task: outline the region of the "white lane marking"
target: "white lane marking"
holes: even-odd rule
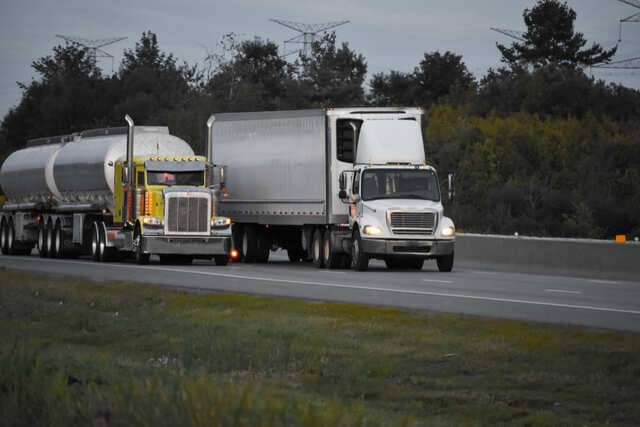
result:
[[[491,271],[473,270],[467,270],[471,273],[476,274],[480,274],[497,275],[501,273]]]
[[[453,298],[508,303],[565,308],[586,310],[627,314],[640,315],[640,310],[622,309],[595,306],[558,303],[528,300],[493,297],[489,297],[451,293],[388,288],[359,285],[307,281],[250,276],[235,274],[208,272],[194,270],[164,267],[144,266],[137,266],[121,264],[109,264],[109,267],[128,269],[146,269],[150,270],[203,275],[207,276],[222,277],[277,283],[352,289],[392,293]],[[59,260],[47,260],[50,262],[56,263],[79,264],[87,266],[91,265],[90,263],[81,261]],[[11,260],[29,261],[34,262],[35,260],[15,257]]]
[[[555,293],[575,294],[582,294],[582,292],[580,291],[576,291],[557,289],[545,289],[546,292]]]
[[[589,281],[593,283],[604,284],[619,284],[619,282],[618,281],[608,280],[602,280],[590,279]]]
[[[426,279],[421,279],[425,282],[441,283],[448,284],[454,283],[451,281],[444,280]]]

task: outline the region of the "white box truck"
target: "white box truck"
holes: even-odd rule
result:
[[[389,268],[421,269],[425,259],[436,259],[439,271],[451,271],[454,258],[455,229],[452,220],[444,216],[439,183],[435,169],[426,162],[421,128],[422,110],[417,108],[335,108],[337,109],[214,114],[207,122],[212,160],[222,169],[220,185],[223,191],[219,206],[220,214],[232,218],[234,243],[244,262],[267,262],[271,250],[286,248],[290,261],[311,260],[319,267],[333,268],[350,267],[356,270],[366,270],[370,258],[383,259]]]

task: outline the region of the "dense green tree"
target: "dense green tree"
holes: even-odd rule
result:
[[[309,106],[317,107],[322,106],[347,106],[360,105],[364,103],[364,92],[363,85],[367,69],[367,64],[364,57],[350,49],[347,43],[343,43],[340,48],[336,47],[336,39],[335,32],[325,34],[320,40],[312,43],[311,53],[307,56],[302,55],[297,63],[297,76],[302,86],[302,90]]]
[[[424,57],[411,74],[393,71],[387,74],[381,73],[374,75],[370,84],[371,90],[371,102],[376,105],[413,105],[428,106],[445,100],[457,103],[464,98],[464,95],[474,88],[474,79],[460,56],[448,51],[443,54],[436,52],[424,53]]]
[[[110,106],[101,102],[103,93],[108,85],[108,79],[103,78],[92,57],[83,50],[71,44],[54,47],[53,54],[35,60],[31,65],[37,75],[30,83],[18,83],[24,93],[20,103],[5,116],[0,127],[3,145],[0,150],[4,153],[23,146],[29,138],[68,133],[102,125],[107,119]]]
[[[167,123],[170,112],[184,108],[186,102],[196,94],[198,81],[201,76],[195,67],[190,67],[186,64],[178,65],[176,59],[173,55],[162,52],[155,34],[150,31],[143,33],[140,40],[136,43],[135,48],[125,50],[119,72],[120,90],[119,96],[120,100],[114,109],[117,118],[125,114],[129,114],[141,123]]]
[[[575,32],[574,25],[576,14],[566,3],[558,0],[540,0],[533,8],[524,10],[523,16],[527,29],[523,36],[523,41],[514,43],[509,47],[500,44],[496,44],[501,53],[503,61],[513,66],[532,64],[536,66],[543,66],[548,64],[567,65],[592,65],[597,63],[606,62],[615,54],[617,47],[607,50],[594,42],[591,47],[583,49],[587,42],[582,33]]]

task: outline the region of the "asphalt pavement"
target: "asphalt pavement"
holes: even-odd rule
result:
[[[34,256],[0,256],[0,266],[10,269],[83,277],[99,281],[124,281],[155,284],[188,290],[243,293],[390,306],[444,313],[451,313],[559,324],[567,324],[598,328],[640,332],[640,282],[625,281],[602,278],[531,274],[498,271],[491,265],[456,265],[451,273],[439,273],[434,261],[427,261],[422,271],[389,271],[380,261],[372,261],[368,272],[318,269],[307,263],[289,263],[284,253],[274,253],[269,264],[248,264],[234,263],[222,268],[207,261],[197,261],[192,265],[163,265],[153,258],[149,265],[139,266],[132,262],[98,263],[88,260],[45,259]]]

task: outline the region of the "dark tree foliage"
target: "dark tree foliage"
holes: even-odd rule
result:
[[[2,159],[11,151],[24,145],[27,139],[48,135],[63,134],[97,126],[105,121],[112,107],[96,102],[109,85],[109,81],[103,78],[93,59],[84,51],[71,44],[54,47],[53,56],[46,56],[33,62],[32,67],[39,77],[28,83],[18,83],[24,94],[19,105],[9,111],[4,118],[0,127]]]
[[[367,69],[367,64],[364,57],[351,50],[347,43],[343,43],[340,48],[336,48],[336,39],[335,32],[325,34],[320,40],[312,44],[311,54],[307,56],[302,55],[297,64],[297,75],[302,86],[302,90],[309,105],[314,107],[325,106],[332,106],[337,107],[341,106],[360,105],[364,103],[364,92],[363,85]]]
[[[141,123],[167,123],[169,112],[184,108],[184,103],[195,94],[195,84],[198,78],[197,68],[184,65],[177,65],[177,59],[171,54],[166,54],[161,51],[155,34],[149,31],[143,33],[141,39],[136,44],[134,49],[125,50],[123,60],[118,74],[120,86],[119,101],[115,107],[117,117],[129,114]]]
[[[371,102],[375,105],[414,105],[429,106],[443,101],[447,101],[456,103],[460,102],[469,91],[474,88],[475,83],[472,75],[468,70],[460,56],[448,51],[443,54],[439,52],[425,53],[423,59],[415,69],[413,73],[408,74],[392,70],[389,74],[379,73],[374,75],[370,84],[371,90]]]
[[[587,42],[582,33],[575,32],[574,25],[577,13],[565,3],[558,0],[540,0],[532,9],[525,9],[523,15],[527,30],[523,35],[524,42],[514,43],[509,47],[499,44],[497,46],[503,57],[503,61],[510,65],[532,64],[537,67],[551,64],[575,66],[580,65],[592,65],[597,63],[606,62],[615,54],[617,47],[607,50],[603,49],[599,44],[593,43],[591,47],[583,49]]]

